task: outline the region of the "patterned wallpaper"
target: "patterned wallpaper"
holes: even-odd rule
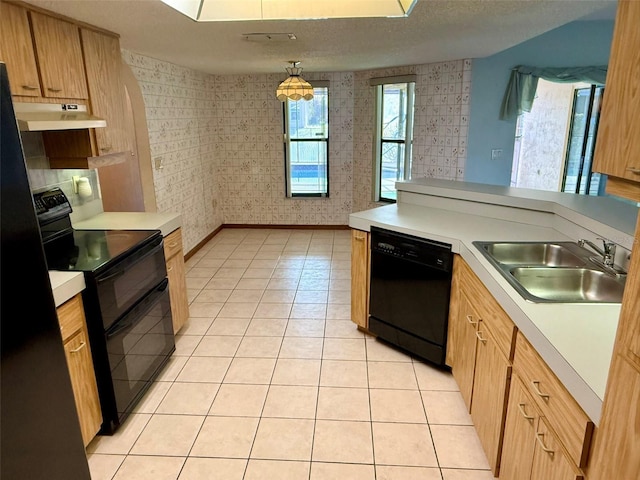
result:
[[[460,60],[423,65],[356,72],[355,78],[354,159],[354,171],[363,173],[354,177],[353,192],[354,212],[376,207],[380,204],[373,202],[372,184],[373,164],[372,160],[375,107],[375,91],[369,85],[369,78],[416,74],[414,126],[414,138],[412,160],[412,178],[428,177],[455,180],[463,180],[468,131],[472,60]]]
[[[413,177],[427,176],[454,180],[463,178],[467,133],[471,64],[468,60],[363,72],[302,73],[307,80],[321,79],[330,81],[330,130],[329,134],[330,198],[293,199],[285,197],[282,103],[275,98],[275,88],[286,74],[258,74],[239,77],[209,75],[123,50],[123,57],[138,80],[144,95],[153,163],[162,162],[163,169],[154,169],[154,181],[159,212],[174,211],[182,214],[185,251],[189,251],[221,224],[335,225],[348,223],[349,213],[376,206],[371,200],[372,144],[374,93],[368,82],[368,78],[409,73],[417,73],[413,165]]]
[[[131,68],[139,83],[145,102],[153,169],[156,198],[158,212],[175,212],[181,214],[183,239],[186,253],[224,222],[220,208],[215,155],[216,139],[214,135],[219,121],[215,112],[220,106],[215,95],[216,89],[213,76],[130,52],[125,50],[122,57]],[[155,167],[161,162],[162,168]]]

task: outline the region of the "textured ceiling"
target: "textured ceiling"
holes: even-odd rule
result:
[[[157,0],[69,0],[47,1],[32,0],[27,2],[119,34],[122,48],[198,70],[216,74],[282,72],[289,60],[299,60],[304,71],[350,71],[488,56],[574,20],[614,18],[616,0],[419,0],[409,18],[351,19],[196,23]],[[245,33],[295,33],[297,41],[281,40],[285,35],[265,41],[246,40]]]

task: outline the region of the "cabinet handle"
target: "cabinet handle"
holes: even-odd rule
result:
[[[466,318],[469,323],[473,325],[475,325],[479,323],[478,321],[474,321],[472,315],[466,315]]]
[[[63,90],[60,88],[54,88],[48,87],[47,90],[49,90],[49,91],[57,93],[57,92],[61,92]]]
[[[536,433],[536,439],[540,446],[543,451],[553,456],[555,452],[544,445],[544,434],[542,433]]]
[[[171,248],[174,248],[178,246],[178,243],[177,242],[173,242],[168,245],[170,249]]]
[[[101,147],[100,150],[104,152],[110,152],[112,150],[112,146],[104,146],[106,147]]]
[[[167,268],[167,272],[169,272],[173,270],[173,266],[171,266]]]
[[[364,241],[365,239],[364,237],[360,237],[356,236],[357,237],[354,237],[356,241]]]
[[[627,167],[627,169],[626,170],[634,174],[640,174],[640,168],[631,167]]]
[[[75,349],[69,351],[71,352],[69,353],[73,353],[71,354],[77,353],[81,350],[86,346],[86,344],[85,342],[81,342],[80,346]]]
[[[483,338],[482,339],[481,332],[477,330],[476,335],[480,342],[485,343],[487,342],[487,339]]]
[[[38,88],[37,86],[27,85],[22,85],[21,87],[26,90],[37,90]]]
[[[550,397],[550,396],[551,395],[542,393],[539,388],[540,382],[538,381],[532,381],[533,388],[536,394],[542,398],[548,401]]]
[[[535,419],[535,417],[533,416],[528,415],[525,410],[526,404],[524,403],[520,403],[519,402],[518,407],[521,413],[525,419],[531,421]]]

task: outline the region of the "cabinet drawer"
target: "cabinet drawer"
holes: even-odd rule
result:
[[[57,310],[57,314],[63,341],[64,342],[77,332],[84,327],[84,317],[82,300],[79,294],[62,304]]]
[[[477,312],[481,320],[491,332],[495,339],[497,346],[510,361],[513,357],[514,337],[516,329],[514,324],[480,280],[465,262],[460,262],[461,266],[460,287],[467,297]]]
[[[172,232],[164,238],[164,247],[165,259],[168,260],[177,253],[182,251],[182,244],[181,229],[179,228]]]
[[[514,368],[521,377],[529,393],[542,413],[565,447],[572,460],[580,467],[584,467],[587,461],[594,425],[590,420],[571,395],[564,387],[521,333],[518,332],[514,360]]]

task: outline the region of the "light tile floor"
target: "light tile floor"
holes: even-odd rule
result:
[[[344,230],[223,229],[187,262],[187,282],[190,299],[190,318],[176,339],[176,352],[162,374],[114,436],[98,436],[87,448],[93,480],[251,480],[255,479],[452,480],[489,480],[493,477],[453,377],[358,331],[350,319],[350,232]]]

